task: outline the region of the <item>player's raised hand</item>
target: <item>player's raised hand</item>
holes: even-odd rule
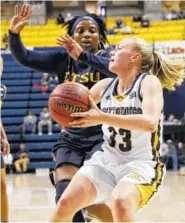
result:
[[[15,10],[14,15],[10,23],[10,31],[13,33],[17,34],[21,32],[21,31],[28,22],[32,15],[32,11],[33,11],[29,5],[27,4],[23,4],[19,13],[18,6],[18,5],[15,6]]]
[[[68,35],[67,34],[64,38],[64,36],[60,36],[56,41],[58,45],[64,47],[67,51],[70,56],[75,60],[77,60],[80,55],[81,54],[83,50],[79,44],[73,39]]]

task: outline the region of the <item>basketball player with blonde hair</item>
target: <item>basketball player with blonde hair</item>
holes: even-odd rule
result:
[[[146,204],[158,190],[164,178],[165,172],[165,165],[159,161],[162,132],[163,94],[162,89],[175,90],[175,86],[180,85],[184,78],[184,68],[183,63],[166,59],[160,52],[153,52],[152,48],[143,39],[133,38],[129,38],[121,41],[116,48],[111,54],[109,70],[117,74],[117,78],[112,80],[110,78],[102,80],[93,86],[91,90],[92,98],[90,96],[91,108],[88,112],[71,114],[75,117],[79,118],[69,124],[74,128],[93,126],[103,124],[104,142],[102,146],[103,151],[99,151],[94,154],[75,175],[57,204],[57,208],[50,218],[50,222],[70,222],[75,212],[90,205],[110,202],[114,222],[130,222],[135,221],[135,212]],[[61,37],[60,44],[65,47],[70,55],[76,59],[83,53],[78,44],[69,37]],[[101,101],[101,111],[95,104]]]
[[[6,174],[4,162],[3,157],[1,152],[1,200],[1,209],[0,218],[1,222],[8,222],[8,199],[7,195],[6,178]],[[1,140],[2,144],[3,154],[5,155],[9,154],[10,150],[9,142],[8,142],[6,134],[3,127],[2,122],[0,122]],[[1,94],[0,109],[2,105],[2,100],[3,100],[6,94],[6,88],[5,86],[1,84]],[[3,60],[1,56],[0,57],[0,76],[2,75],[3,67]]]

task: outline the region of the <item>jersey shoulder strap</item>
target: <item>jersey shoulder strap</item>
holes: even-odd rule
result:
[[[103,97],[111,85],[112,85],[116,78],[113,78],[113,79],[108,85],[105,89],[101,97],[102,99]]]

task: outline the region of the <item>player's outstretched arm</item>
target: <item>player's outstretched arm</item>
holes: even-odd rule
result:
[[[62,61],[63,59],[67,54],[67,52],[63,49],[62,51],[62,48],[59,52],[53,51],[43,51],[27,50],[24,46],[21,40],[20,33],[28,22],[32,15],[32,11],[31,7],[27,4],[23,4],[19,12],[18,7],[19,6],[15,6],[15,10],[14,15],[11,21],[9,31],[9,43],[10,49],[15,60],[19,62],[22,65],[41,72],[54,72],[55,68],[59,67],[58,66],[59,61]]]
[[[56,41],[58,45],[64,47],[67,51],[70,56],[75,60],[78,60],[94,68],[103,73],[109,77],[115,77],[116,75],[109,70],[109,53],[105,51],[101,56],[99,56],[83,50],[79,44],[72,38],[68,35],[64,36],[60,36]]]

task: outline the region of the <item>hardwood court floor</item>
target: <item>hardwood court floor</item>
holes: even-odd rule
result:
[[[7,175],[7,181],[8,191],[10,210],[10,222],[46,222],[51,213],[55,206],[54,198],[55,196],[55,191],[49,181],[48,176],[37,176],[34,174],[28,174],[24,175]],[[137,221],[142,222],[185,222],[185,176],[179,176],[175,173],[169,172],[166,175],[165,181],[159,193],[146,207],[141,210],[137,212]]]

